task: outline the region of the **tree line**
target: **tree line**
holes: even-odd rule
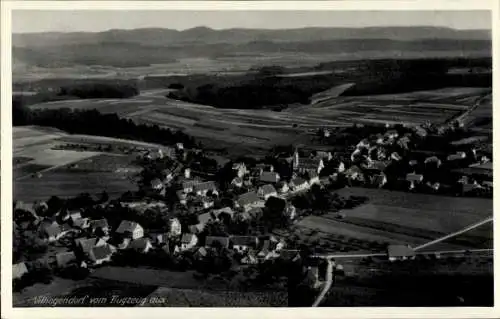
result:
[[[57,109],[43,109],[31,110],[19,100],[13,100],[13,126],[34,125],[52,127],[65,131],[71,134],[83,134],[136,140],[166,145],[171,145],[175,143],[182,143],[188,148],[197,146],[194,138],[180,131],[174,131],[165,128],[161,128],[157,125],[137,124],[130,119],[119,118],[117,114],[102,114],[97,109],[87,110],[82,110],[65,108]]]

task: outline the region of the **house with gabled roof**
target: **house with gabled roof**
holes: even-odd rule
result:
[[[296,177],[290,181],[289,186],[294,192],[299,191],[305,190],[309,188],[309,184],[305,179],[298,177]]]
[[[247,173],[247,168],[245,164],[243,163],[234,163],[232,166],[232,170],[235,171],[237,177],[243,178],[242,177]]]
[[[319,174],[324,167],[325,167],[324,164],[323,159],[319,158],[299,158],[297,165],[295,170],[299,172],[300,173],[312,172],[313,171]]]
[[[181,243],[180,250],[183,251],[190,249],[196,246],[198,242],[198,238],[195,234],[189,233],[184,233],[181,238]]]
[[[387,251],[388,258],[390,261],[401,260],[414,259],[415,257],[415,251],[408,245],[389,245]]]
[[[235,187],[238,187],[239,188],[243,186],[243,182],[242,178],[238,177],[236,177],[231,181],[231,185]]]
[[[265,172],[262,172],[259,178],[259,182],[264,183],[274,183],[272,184],[279,182],[280,178],[280,176],[278,173],[273,171],[271,172],[263,171]]]
[[[235,214],[235,213],[231,207],[223,207],[225,208],[215,209],[212,212],[212,214],[215,218],[220,220],[220,219],[224,218],[233,219]]]
[[[254,249],[257,247],[258,243],[258,238],[255,236],[230,236],[230,241],[234,250],[241,252],[247,251],[250,249]]]
[[[76,247],[80,249],[84,254],[88,254],[92,248],[98,246],[102,246],[106,244],[106,241],[100,238],[94,238],[96,237],[92,238],[81,238],[75,239],[75,243]]]
[[[208,250],[204,247],[199,247],[193,255],[193,257],[197,260],[201,260],[208,256]]]
[[[189,179],[191,180],[187,180],[182,183],[182,189],[184,192],[185,193],[190,193],[194,191],[194,186],[203,182],[197,179]]]
[[[261,200],[259,198],[257,194],[258,193],[251,191],[253,192],[248,192],[239,196],[237,200],[235,202],[235,207],[240,208],[241,208],[245,211],[247,211],[254,207],[257,207]]]
[[[131,241],[129,245],[128,244],[128,248],[140,253],[146,253],[153,248],[152,244],[149,238],[143,237],[142,237]]]
[[[193,192],[200,196],[206,196],[208,192],[211,192],[213,194],[218,194],[217,188],[215,184],[215,182],[211,181],[206,181],[208,182],[204,182],[196,184],[193,187]]]
[[[280,181],[277,185],[277,191],[281,194],[286,194],[289,190],[289,184],[284,181]]]
[[[109,231],[109,226],[107,220],[103,218],[104,219],[95,220],[91,220],[90,223],[90,228],[92,233],[94,233],[99,229],[105,233],[103,234],[107,234]]]
[[[309,185],[318,184],[320,183],[319,176],[316,172],[312,171],[313,172],[309,172],[305,175],[308,177],[308,181]]]
[[[73,223],[73,225],[74,227],[82,230],[86,229],[90,227],[90,222],[89,218],[79,218],[81,219],[76,219]]]
[[[75,221],[82,218],[81,211],[79,210],[69,211],[69,223],[73,224]]]
[[[178,218],[170,218],[167,225],[168,231],[169,236],[173,237],[180,236],[182,232],[182,226]]]
[[[144,231],[143,227],[136,222],[129,221],[127,220],[123,220],[120,224],[116,231],[116,233],[121,235],[124,237],[130,238],[133,240],[140,238],[144,236]]]
[[[265,200],[272,196],[277,197],[278,195],[276,190],[273,185],[269,184],[262,186],[258,189],[257,193],[259,197]]]
[[[43,239],[47,241],[48,242],[53,242],[58,240],[74,230],[67,224],[60,225],[56,223],[49,223],[51,224],[42,223],[40,227],[40,233]]]
[[[229,246],[229,237],[221,236],[207,236],[205,240],[205,247],[214,248],[228,248]]]
[[[107,245],[97,246],[93,247],[90,251],[89,257],[93,262],[94,264],[99,265],[103,264],[103,263],[111,261],[111,258],[115,251],[113,249],[110,245],[106,244]]]

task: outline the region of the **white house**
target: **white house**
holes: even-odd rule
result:
[[[308,175],[309,179],[308,181],[309,185],[318,184],[320,183],[319,176],[316,172],[310,172]]]
[[[238,177],[242,178],[246,173],[247,175],[247,168],[245,164],[243,163],[234,163],[232,167],[233,171],[235,171],[237,176]]]
[[[218,194],[216,186],[214,182],[212,181],[209,181],[205,182],[199,183],[193,186],[193,191],[199,196],[206,196],[209,191],[210,191],[215,194]]]
[[[277,197],[277,192],[273,185],[269,184],[268,184],[259,188],[257,192],[258,196],[263,199],[266,200],[270,197],[273,196]]]
[[[284,182],[279,182],[277,186],[277,189],[279,193],[284,194],[288,192],[289,190],[289,188],[288,183]]]
[[[168,224],[168,231],[169,235],[173,237],[182,235],[181,234],[182,230],[181,224],[178,218],[170,218]]]
[[[252,249],[253,249],[257,247],[258,243],[258,238],[254,236],[232,236],[230,239],[231,244],[232,242],[233,249],[239,252],[249,251],[247,250]]]
[[[415,186],[423,181],[423,175],[420,174],[410,173],[408,175],[407,173],[406,179],[409,183],[409,188],[410,190],[415,188]]]
[[[196,246],[198,242],[198,237],[194,234],[188,233],[186,233],[182,235],[181,242],[180,250],[183,251],[190,249]]]
[[[214,200],[208,197],[203,197],[201,200],[202,205],[204,209],[207,209],[214,206]]]
[[[144,236],[144,230],[142,226],[135,222],[124,220],[123,220],[116,231],[116,233],[123,235],[125,237],[131,238],[133,240],[140,238]]]
[[[305,190],[309,188],[309,185],[307,181],[299,177],[292,179],[289,184],[289,186],[292,190],[293,191],[300,191]]]

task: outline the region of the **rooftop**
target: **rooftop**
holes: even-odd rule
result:
[[[97,246],[92,248],[92,252],[96,260],[103,259],[111,255],[112,253],[111,247],[110,246],[106,244],[107,245]]]
[[[238,204],[241,206],[243,206],[258,202],[259,200],[259,199],[258,195],[254,192],[249,192],[244,194],[243,194],[238,197]]]
[[[137,227],[141,227],[140,226],[138,223],[126,220],[123,220],[116,231],[118,233],[133,232]]]
[[[415,252],[410,246],[404,245],[389,245],[388,248],[388,254],[389,258],[392,257],[408,257],[415,256]]]

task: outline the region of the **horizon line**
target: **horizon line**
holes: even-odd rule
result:
[[[422,25],[407,26],[399,25],[373,26],[350,27],[336,26],[309,26],[293,28],[278,28],[274,29],[270,28],[247,28],[243,27],[223,28],[214,28],[203,25],[199,25],[191,28],[180,29],[161,27],[157,27],[125,28],[114,28],[97,31],[55,31],[57,30],[50,31],[28,32],[12,32],[13,35],[34,34],[59,33],[61,34],[84,33],[92,33],[94,34],[115,31],[124,31],[147,30],[168,30],[172,31],[183,32],[195,29],[207,29],[213,31],[249,30],[262,31],[286,31],[310,29],[372,29],[395,28],[404,28],[408,29],[413,28],[423,28],[444,29],[458,31],[483,31],[492,32],[492,29],[484,28],[477,28],[479,29],[471,28],[463,29],[444,26]]]

